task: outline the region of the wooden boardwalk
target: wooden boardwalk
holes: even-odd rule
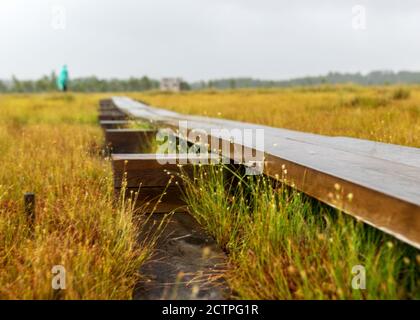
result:
[[[136,123],[128,120],[126,114],[115,108],[111,103],[101,103],[99,119],[103,129],[107,148],[112,160],[115,195],[120,196],[123,190],[128,197],[136,200],[136,206],[143,213],[149,215],[144,224],[139,235],[139,241],[144,242],[150,234],[158,234],[151,258],[142,266],[140,271],[142,278],[137,284],[133,293],[133,298],[145,300],[168,299],[180,299],[184,300],[195,299],[223,299],[229,294],[229,290],[223,278],[223,274],[226,267],[226,255],[219,247],[215,240],[208,235],[205,231],[189,213],[186,204],[181,198],[181,187],[184,183],[176,174],[181,172],[177,162],[181,160],[188,160],[186,156],[178,155],[171,159],[175,163],[161,164],[159,155],[150,152],[157,131],[153,129],[136,129],[131,126]],[[182,173],[192,175],[192,166],[187,165]],[[132,196],[136,192],[140,192],[138,198]],[[172,184],[168,185],[169,180]]]
[[[147,120],[157,127],[178,129],[180,121],[188,121],[188,130],[204,130],[211,134],[211,129],[225,129],[229,130],[240,129],[264,130],[264,173],[275,179],[281,179],[286,183],[323,202],[339,209],[415,247],[420,248],[420,149],[350,138],[344,137],[330,137],[253,124],[215,118],[187,115],[153,107],[124,97],[115,97],[101,104],[104,113],[101,119],[107,121],[108,126],[113,121],[121,121],[126,118]],[[258,151],[251,141],[245,141],[238,147]],[[230,141],[232,149],[235,143]],[[232,156],[229,152],[223,156]]]

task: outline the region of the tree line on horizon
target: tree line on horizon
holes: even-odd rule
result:
[[[70,79],[69,88],[70,91],[79,92],[124,92],[137,91],[158,90],[160,82],[157,80],[151,79],[146,76],[139,78],[132,77],[128,79],[101,79],[94,76],[89,77]],[[7,93],[25,93],[48,92],[57,91],[57,75],[53,72],[48,76],[44,76],[37,80],[20,80],[13,76],[10,82],[0,81],[0,92]]]
[[[305,86],[309,86],[335,84],[347,84],[349,83],[363,85],[381,85],[404,84],[420,84],[420,72],[402,71],[398,72],[386,71],[374,71],[365,75],[358,73],[347,73],[331,72],[323,76],[311,76],[298,78],[287,80],[263,80],[251,78],[236,78],[212,80],[205,82],[204,81],[192,83],[191,86],[192,89],[204,89],[208,88],[221,89],[252,88],[271,88],[282,87]]]
[[[184,81],[182,86],[182,90],[230,89],[249,88],[270,88],[300,86],[308,86],[334,84],[343,84],[350,83],[364,85],[418,84],[420,84],[420,72],[402,71],[398,72],[386,71],[374,71],[365,75],[358,73],[347,73],[331,72],[323,76],[313,76],[297,78],[289,80],[263,80],[251,78],[230,78],[188,83]],[[145,76],[138,78],[132,77],[128,79],[101,79],[94,76],[89,77],[70,79],[70,90],[76,92],[124,92],[158,90],[161,81]],[[15,77],[10,81],[0,81],[0,92],[5,93],[23,93],[46,92],[57,91],[57,75],[53,72],[48,76],[44,76],[37,80],[20,80]]]

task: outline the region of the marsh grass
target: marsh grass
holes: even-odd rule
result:
[[[229,254],[230,268],[226,275],[227,280],[236,298],[246,299],[420,299],[419,255],[418,251],[342,213],[329,208],[303,195],[265,177],[243,177],[234,172],[236,179],[230,180],[222,171],[230,170],[223,167],[216,167],[198,172],[193,180],[187,179],[185,197],[192,213],[197,219]],[[366,290],[354,290],[351,285],[354,275],[351,268],[360,264],[366,268]]]
[[[138,268],[149,256],[154,244],[153,237],[138,243],[138,234],[145,217],[136,213],[132,201],[125,199],[116,203],[113,188],[111,165],[103,156],[102,146],[103,142],[102,132],[98,126],[96,112],[98,97],[85,95],[20,95],[16,96],[0,96],[0,299],[131,299],[133,287],[139,279]],[[30,230],[24,214],[23,192],[36,192],[36,218],[34,230]],[[53,265],[63,265],[66,271],[66,288],[58,296],[51,287]]]
[[[0,299],[130,299],[134,285],[142,278],[137,272],[141,264],[150,256],[156,234],[138,242],[139,229],[145,222],[145,216],[137,215],[132,200],[123,197],[115,204],[110,164],[104,159],[101,130],[97,127],[96,108],[100,95],[32,95],[0,96]],[[229,254],[229,267],[226,276],[236,298],[257,299],[419,299],[419,271],[420,257],[417,251],[372,228],[316,202],[303,195],[263,178],[247,178],[231,172],[227,176],[224,168],[216,167],[209,171],[197,172],[196,180],[187,180],[185,196],[192,212],[197,219]],[[325,86],[321,87],[277,90],[248,90],[199,92],[175,94],[129,94],[155,105],[182,112],[220,117],[325,134],[351,136],[420,147],[420,90],[416,87],[409,87],[409,95],[394,94],[398,89],[390,87]],[[34,233],[29,230],[23,211],[23,192],[36,192],[36,220]],[[52,265],[62,264],[67,270],[66,289],[57,296],[51,288]],[[367,290],[355,290],[351,288],[352,267],[360,264],[366,267]],[[234,175],[234,182],[225,177]]]
[[[383,233],[315,201],[296,191],[273,185],[266,177],[248,181],[245,177],[237,177],[235,184],[231,184],[218,168],[213,172],[202,173],[193,180],[188,182],[185,196],[192,213],[228,253],[231,266],[226,277],[237,298],[255,299],[420,299],[419,252]],[[420,147],[420,88],[416,86],[397,86],[365,87],[352,85],[325,86],[277,89],[216,90],[163,94],[157,92],[129,94],[152,105],[184,113],[224,118],[334,136],[347,136],[397,144]],[[353,278],[352,267],[362,264],[366,269],[367,289],[355,291],[350,284]]]

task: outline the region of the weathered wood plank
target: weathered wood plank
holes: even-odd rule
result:
[[[192,177],[194,170],[199,168],[194,166],[202,160],[207,160],[208,158],[204,159],[198,156],[186,155],[141,154],[111,154],[114,177],[114,188],[120,188],[125,179],[128,188],[137,188],[141,185],[143,187],[166,187],[171,179],[171,184],[182,184],[183,182],[181,175]]]
[[[99,123],[102,129],[106,130],[107,129],[116,129],[125,128],[129,126],[133,123],[133,121],[123,120],[103,120],[105,121],[100,121]]]
[[[156,136],[157,130],[137,129],[129,129],[125,128],[123,129],[109,129],[105,130],[105,138],[108,148],[114,153],[135,153],[150,152],[154,141]]]
[[[142,207],[142,212],[165,213],[175,211],[186,211],[186,206],[182,194],[184,186],[184,176],[193,177],[194,170],[198,170],[199,162],[204,160],[210,162],[212,157],[204,159],[198,156],[187,155],[178,157],[173,155],[145,154],[111,154],[114,177],[114,187],[117,194],[120,194],[122,187],[126,188],[126,195],[131,196],[138,192],[139,194],[136,203],[137,207]],[[165,160],[170,163],[164,163]],[[157,203],[158,199],[161,202]]]
[[[117,107],[113,101],[102,100],[100,103],[99,112],[99,121],[120,120],[126,120],[128,113],[123,110]]]
[[[119,120],[126,120],[128,119],[127,115],[121,113],[109,112],[105,112],[100,114],[99,115],[98,117],[99,121]]]
[[[346,137],[333,137],[284,129],[249,123],[208,117],[185,115],[162,109],[151,107],[124,97],[114,97],[113,100],[118,107],[134,117],[143,119],[147,121],[160,122],[164,125],[168,124],[177,125],[177,121],[188,121],[190,128],[200,128],[209,130],[213,128],[224,128],[229,129],[233,128],[244,129],[264,129],[265,137],[271,138],[271,140],[284,139],[292,141],[298,141],[350,152],[353,153],[404,164],[420,167],[420,149],[411,147],[402,146]],[[271,143],[266,143],[267,148]],[[270,145],[278,144],[275,142]]]
[[[101,99],[99,102],[100,107],[103,108],[107,108],[107,107],[109,108],[114,107],[115,109],[115,106],[112,99]]]

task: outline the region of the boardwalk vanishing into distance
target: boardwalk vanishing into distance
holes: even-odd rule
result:
[[[238,1],[83,1],[17,1],[0,1],[4,59],[0,59],[0,300],[137,300],[129,304],[142,315],[153,312],[153,319],[192,318],[270,318],[269,313],[283,314],[288,300],[385,300],[420,301],[420,78],[418,33],[420,1],[331,1]],[[293,314],[309,310],[291,306]],[[109,308],[121,315],[126,308]]]
[[[102,101],[100,119],[104,128],[112,128],[112,132],[118,132],[118,126],[134,120],[148,121],[154,128],[170,128],[175,132],[179,132],[180,121],[188,124],[188,132],[198,130],[207,132],[211,140],[220,140],[220,136],[211,137],[211,129],[240,130],[264,130],[264,150],[257,150],[252,141],[243,141],[238,145],[237,141],[227,140],[231,148],[219,150],[224,157],[231,157],[235,148],[241,148],[241,152],[250,151],[254,153],[263,152],[263,171],[265,175],[283,182],[311,196],[401,240],[420,249],[420,149],[396,145],[344,137],[332,137],[306,133],[241,122],[199,116],[187,115],[153,107],[125,97],[114,97],[111,99]]]

